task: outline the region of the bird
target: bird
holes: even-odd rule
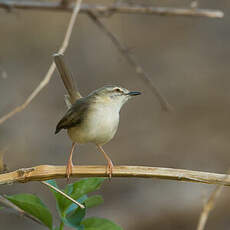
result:
[[[97,145],[98,150],[102,153],[107,161],[106,173],[111,180],[113,167],[113,162],[103,149],[102,146],[110,141],[114,136],[117,131],[119,123],[119,116],[120,110],[125,103],[131,98],[135,96],[142,94],[136,91],[130,91],[122,87],[113,85],[107,85],[95,90],[85,97],[76,100],[67,111],[60,121],[58,123],[56,127],[55,134],[59,133],[62,129],[66,129],[69,136],[72,142],[72,146],[68,160],[66,168],[66,172],[67,180],[69,180],[73,166],[72,157],[76,144],[82,144],[93,143]]]

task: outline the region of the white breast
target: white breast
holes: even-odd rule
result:
[[[117,130],[119,122],[119,109],[113,106],[99,106],[97,103],[97,106],[93,106],[90,110],[86,118],[83,123],[80,127],[76,127],[69,129],[68,133],[73,141],[77,143],[87,143],[89,142],[102,145],[110,141],[114,136]]]
[[[92,138],[92,142],[98,144],[104,144],[111,140],[114,136],[117,130],[119,122],[119,111],[118,111],[111,106],[104,107],[98,107],[98,106],[89,114],[88,121],[89,128],[88,130],[90,138]]]

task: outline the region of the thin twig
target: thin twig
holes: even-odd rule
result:
[[[0,118],[0,124],[1,124],[11,117],[15,115],[16,113],[20,112],[26,108],[31,102],[40,92],[49,82],[55,69],[55,65],[53,61],[49,68],[47,73],[43,79],[35,89],[32,93],[26,100],[23,104],[17,107],[7,114]],[[58,52],[59,54],[63,54],[65,51],[69,43],[73,28],[74,24],[75,24],[76,18],[80,9],[80,7],[82,0],[76,0],[76,3],[71,17],[69,22],[68,27],[66,32],[65,37],[61,46]]]
[[[221,192],[223,188],[223,185],[218,185],[213,191],[211,194],[211,195],[208,200],[203,207],[202,213],[201,213],[198,224],[197,229],[198,230],[204,230],[208,217],[211,211],[214,207],[215,203]]]
[[[139,14],[150,15],[171,16],[188,16],[216,18],[222,18],[225,14],[219,10],[191,8],[184,8],[162,7],[145,6],[141,5],[135,4],[130,5],[121,3],[123,4],[100,5],[98,4],[82,4],[80,11],[82,13],[88,13],[92,11],[97,14],[101,16],[106,16],[119,13],[122,14]],[[26,10],[38,10],[59,11],[63,11],[72,12],[73,6],[72,4],[64,5],[64,6],[57,2],[52,2],[34,1],[28,2],[30,1],[24,1],[4,0],[0,2],[0,8],[4,8],[8,10],[14,8]]]
[[[150,178],[164,179],[190,182],[210,184],[219,184],[227,186],[230,186],[230,175],[188,170],[168,168],[153,167],[141,166],[114,166],[113,171],[113,178],[118,177]],[[66,178],[66,166],[61,166],[41,165],[31,168],[19,169],[13,172],[2,174],[0,174],[0,184],[7,184],[11,183],[20,182],[25,183],[29,181],[42,181],[50,179],[59,178]],[[72,177],[107,177],[106,166],[98,166],[73,166]]]
[[[75,200],[65,193],[57,188],[53,186],[45,181],[41,181],[41,183],[45,185],[59,193],[74,203],[83,209],[85,208],[85,206]]]
[[[6,152],[8,151],[8,147],[6,147],[1,150],[0,151],[0,173],[4,173],[7,172],[7,166],[4,161],[4,157]]]
[[[137,74],[146,84],[151,90],[157,98],[163,110],[168,111],[172,110],[173,108],[172,107],[165,98],[160,92],[155,85],[155,84],[148,74],[144,71],[143,67],[138,63],[130,52],[128,52],[128,49],[122,44],[121,43],[114,33],[111,32],[96,15],[92,12],[88,14],[93,21],[101,30],[106,36],[108,36],[119,51],[127,61],[135,70]]]
[[[39,224],[44,226],[44,224],[39,220],[33,216],[23,210],[17,206],[1,195],[0,196],[0,203],[4,206],[8,208],[11,208],[12,209],[21,216],[27,217],[28,218]]]
[[[203,209],[200,216],[197,228],[197,230],[204,230],[207,222],[208,217],[210,213],[213,209],[217,200],[221,193],[223,189],[223,185],[217,185],[205,203],[203,207]],[[227,175],[224,179],[224,181],[227,180],[228,176]],[[229,169],[227,173],[228,174],[230,173]]]

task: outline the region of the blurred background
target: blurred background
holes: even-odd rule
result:
[[[230,0],[201,0],[199,8],[221,9],[226,14],[223,19],[134,15],[117,15],[101,19],[132,51],[138,61],[149,74],[156,85],[174,108],[174,112],[168,113],[162,111],[158,102],[144,82],[140,79],[110,41],[85,14],[79,14],[70,43],[65,55],[68,66],[72,72],[82,94],[86,95],[93,90],[107,84],[117,84],[130,89],[140,91],[144,93],[127,103],[122,109],[119,129],[114,139],[103,147],[116,165],[140,165],[179,168],[224,173],[230,168],[230,80],[229,76],[230,38]],[[24,101],[44,77],[52,60],[52,54],[57,51],[64,37],[70,14],[62,12],[48,12],[13,9],[10,13],[0,8],[0,26],[1,30],[0,41],[0,117]],[[113,178],[111,183],[106,181],[100,191],[106,201],[101,206],[91,209],[88,215],[109,218],[127,230],[176,229],[195,229],[205,200],[215,186],[163,180],[141,179]],[[63,96],[66,92],[56,70],[50,82],[25,110],[8,120],[0,126],[0,149],[9,148],[4,158],[10,170],[44,164],[65,165],[72,145],[64,130],[59,135],[54,135],[55,126],[66,110]],[[207,224],[209,230],[230,228],[230,188],[225,188],[215,208],[211,214]],[[33,193],[41,197],[56,214],[54,199],[49,191],[38,182],[32,182],[25,184],[5,185],[0,187],[0,194]],[[38,230],[42,227],[29,220],[10,213],[1,212],[0,219],[1,229]],[[77,147],[74,154],[74,164],[106,164],[102,154],[97,152],[95,146],[90,144]],[[189,7],[190,1],[168,0],[162,1],[145,0],[146,5],[161,6]],[[66,180],[58,180],[60,186],[66,184]],[[96,3],[92,0],[87,2]]]

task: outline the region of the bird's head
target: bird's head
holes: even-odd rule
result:
[[[94,98],[96,102],[100,102],[105,104],[109,104],[120,107],[131,98],[134,96],[140,95],[142,93],[135,91],[130,91],[122,87],[118,86],[105,86],[103,87],[98,89],[92,92],[89,96]]]

